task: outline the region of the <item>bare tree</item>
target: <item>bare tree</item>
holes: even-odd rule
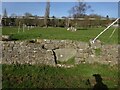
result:
[[[47,28],[49,23],[48,22],[50,11],[50,2],[51,1],[47,0],[46,7],[46,9],[44,19],[44,23]]]
[[[6,7],[3,12],[3,17],[5,19],[3,19],[5,27],[7,25],[7,21],[8,15],[7,14]]]
[[[28,12],[27,12],[24,14],[24,24],[29,25],[31,25],[32,21],[32,20],[29,18],[34,16],[30,13]]]
[[[3,14],[3,18],[7,18],[8,17],[7,12],[5,7]]]
[[[88,8],[89,10],[90,6],[85,3],[85,2],[78,0],[78,5],[76,5],[70,9],[72,10],[68,11],[71,12],[73,17],[76,18],[83,17],[85,14]]]
[[[86,11],[91,8],[89,5],[86,5],[88,4],[80,0],[78,0],[78,1],[77,5],[73,6],[71,9],[70,11],[69,9],[69,14],[74,18],[74,22],[73,26],[77,27],[76,26],[78,25],[77,20],[78,22],[77,18],[81,18],[82,16],[82,18],[86,16]]]

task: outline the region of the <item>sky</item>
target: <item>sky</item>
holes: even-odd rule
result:
[[[3,2],[46,2],[46,0],[0,0]],[[81,1],[90,2],[119,2],[119,0],[83,0]],[[52,2],[74,2],[79,0],[49,0]]]
[[[4,9],[6,8],[8,15],[10,15],[14,13],[17,15],[25,15],[23,14],[27,12],[32,13],[32,15],[44,16],[46,4],[45,2],[2,2],[2,6],[1,5],[0,3],[0,7],[2,7],[2,12],[1,10],[0,10],[3,14]],[[86,12],[88,14],[96,14],[104,16],[115,17],[115,18],[118,17],[118,3],[116,2],[85,2],[92,7],[91,8],[91,9]],[[51,6],[50,9],[50,16],[62,17],[63,16],[69,16],[69,15],[68,11],[74,6],[78,3],[76,2],[51,2],[50,5]]]

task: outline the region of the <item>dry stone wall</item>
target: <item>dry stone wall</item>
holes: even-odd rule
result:
[[[76,41],[68,40],[54,40],[40,39],[36,39],[38,40],[24,41],[3,41],[2,44],[2,63],[5,64],[42,64],[55,66],[57,63],[57,61],[62,61],[60,62],[67,61],[69,58],[74,57],[75,59],[75,63],[73,64],[90,63],[100,63],[105,64],[116,65],[118,60],[118,45],[102,45],[99,41],[93,44]]]

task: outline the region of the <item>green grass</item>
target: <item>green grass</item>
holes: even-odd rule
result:
[[[95,65],[85,64],[81,64],[77,66],[76,67],[67,69],[63,68],[53,67],[41,65],[34,65],[36,66],[28,65],[4,65],[2,66],[3,72],[3,88],[87,88],[88,86],[86,84],[86,80],[89,79],[93,78],[93,76],[91,75],[98,73],[102,76],[103,80],[104,83],[110,88],[116,88],[116,87],[118,80],[118,71],[116,67],[113,67],[115,68],[106,65],[94,64]]]
[[[65,28],[61,28],[57,27],[55,28],[51,27],[47,28],[41,28],[39,27],[28,30],[27,29],[26,27],[25,32],[23,32],[21,28],[20,33],[18,33],[18,28],[16,27],[3,27],[2,32],[3,35],[11,35],[11,36],[13,39],[24,40],[40,38],[41,39],[50,39],[67,40],[65,39],[70,40],[75,40],[87,42],[91,39],[95,38],[101,31],[105,29],[106,28],[91,28],[84,30],[81,29],[76,31],[76,32],[67,31],[67,29]],[[109,38],[109,37],[114,29],[115,28],[111,28],[107,31],[101,36],[100,37],[99,39],[103,42],[108,43],[118,43],[118,30],[116,30],[112,37],[113,38]]]

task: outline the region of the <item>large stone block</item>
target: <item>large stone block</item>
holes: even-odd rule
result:
[[[72,48],[67,49],[65,48],[63,49],[56,49],[55,51],[57,58],[57,60],[62,62],[66,61],[71,58],[75,56],[77,52],[76,53],[76,49],[70,49]]]

